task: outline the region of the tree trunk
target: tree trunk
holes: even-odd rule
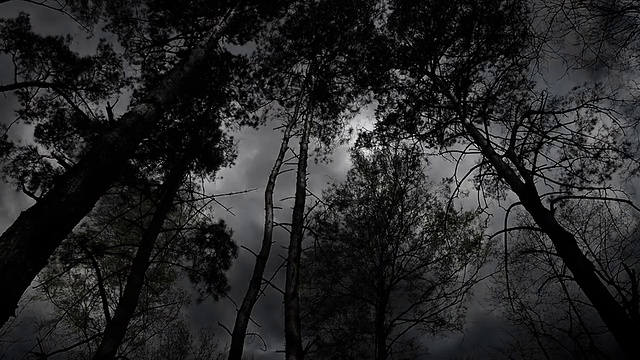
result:
[[[593,265],[580,249],[574,236],[557,222],[553,213],[543,205],[533,182],[527,180],[523,181],[505,161],[495,151],[489,142],[471,122],[465,119],[463,125],[484,156],[491,164],[500,176],[511,188],[519,198],[525,208],[533,218],[537,225],[545,232],[552,242],[557,252],[573,275],[576,282],[598,312],[604,322],[613,335],[628,359],[640,359],[637,343],[640,338],[639,324],[634,323],[619,303],[614,298],[598,276]],[[518,162],[517,158],[511,160]]]
[[[375,357],[376,360],[386,360],[387,356],[387,344],[386,313],[388,302],[388,296],[385,294],[380,294],[380,298],[376,305],[375,314],[376,314],[375,323],[375,348],[376,352]]]
[[[289,247],[288,249],[287,266],[284,300],[285,312],[285,360],[303,360],[304,350],[302,346],[299,291],[301,247],[304,230],[304,215],[306,196],[308,149],[310,133],[310,126],[312,119],[312,106],[308,107],[300,140],[296,181],[296,187]]]
[[[245,337],[252,310],[259,296],[262,283],[272,244],[274,211],[273,206],[273,194],[277,179],[288,148],[292,130],[297,122],[298,112],[297,107],[292,118],[285,129],[277,157],[270,173],[267,183],[264,196],[265,206],[265,218],[264,223],[263,238],[260,253],[256,256],[256,261],[248,289],[242,302],[240,309],[238,309],[229,350],[228,360],[241,360],[243,352]]]
[[[170,170],[163,185],[163,193],[150,222],[143,234],[129,273],[123,294],[118,304],[113,317],[107,324],[100,344],[92,360],[110,360],[115,358],[118,349],[126,333],[130,321],[137,307],[144,282],[146,272],[150,264],[150,260],[156,240],[162,228],[164,222],[173,204],[173,201],[188,168],[189,162],[185,160]]]
[[[63,240],[92,208],[99,199],[116,179],[127,160],[132,157],[138,145],[162,116],[166,105],[174,100],[195,73],[195,69],[206,60],[208,51],[217,47],[221,33],[233,14],[231,14],[224,23],[218,26],[200,46],[193,50],[187,60],[172,69],[168,75],[141,101],[129,111],[121,117],[118,127],[105,133],[98,140],[76,165],[64,174],[56,183],[37,203],[21,214],[18,218],[0,237],[0,308],[0,327],[14,314],[20,298]]]
[[[376,291],[376,295],[374,327],[374,347],[375,351],[374,356],[374,360],[385,360],[387,356],[386,339],[387,341],[387,333],[385,325],[386,321],[386,312],[390,296],[386,282],[387,267],[389,264],[387,261],[387,242],[388,240],[386,234],[378,234],[379,236],[376,242],[377,250],[377,262],[375,272],[377,277],[375,287]],[[392,209],[387,209],[387,211],[392,211]]]

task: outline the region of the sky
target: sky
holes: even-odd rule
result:
[[[264,187],[281,139],[279,131],[274,131],[275,124],[269,124],[258,129],[246,129],[233,134],[238,146],[238,157],[233,167],[220,171],[216,181],[207,185],[210,193],[216,194],[253,189],[257,190],[244,194],[219,199],[223,204],[231,210],[232,214],[219,207],[214,211],[217,216],[226,220],[234,232],[236,243],[258,251],[262,237]],[[465,327],[465,334],[452,334],[445,338],[425,339],[430,347],[431,359],[445,360],[463,355],[465,349],[472,349],[477,345],[488,347],[499,344],[503,335],[501,331],[502,321],[495,314],[485,298],[489,284],[482,283],[475,287],[475,295],[469,304]],[[253,353],[257,359],[282,359],[283,341],[283,307],[281,294],[269,288],[267,296],[260,299],[253,312],[253,319],[262,327],[253,329],[261,334],[267,344],[267,351],[260,350],[260,340],[246,345],[246,353]],[[20,11],[29,12],[35,31],[44,34],[75,34],[74,51],[89,52],[95,48],[95,39],[87,39],[74,23],[63,15],[25,2],[12,1],[0,4],[0,17],[13,17]],[[192,306],[188,311],[192,327],[213,326],[221,342],[227,341],[225,331],[216,324],[221,323],[231,329],[235,318],[234,306],[230,301],[223,299],[218,302],[208,301],[202,304]],[[337,148],[333,153],[331,162],[327,164],[310,162],[309,189],[319,196],[330,182],[343,180],[350,166],[347,144]],[[4,231],[20,213],[31,205],[33,201],[7,184],[0,182],[0,233]],[[228,275],[232,288],[229,295],[237,302],[242,301],[253,267],[253,255],[246,251],[241,250],[238,257]],[[288,242],[288,234],[281,230],[276,230],[274,244],[267,274],[271,274],[282,262],[279,256],[287,253],[284,247]],[[294,171],[279,177],[274,200],[294,195]],[[430,169],[429,176],[435,183],[452,174],[454,164],[441,160],[435,160]],[[12,121],[16,103],[10,94],[0,98],[0,120],[5,124]],[[0,85],[11,80],[9,58],[0,56]],[[371,127],[371,112],[365,112],[356,118],[352,124],[357,128]],[[13,138],[29,142],[30,128],[14,127],[11,133]],[[290,213],[291,202],[283,203],[283,210],[276,212],[276,218],[285,221]],[[463,206],[474,207],[474,194],[462,200]],[[496,210],[493,218],[498,221],[490,229],[496,229],[502,221],[500,210]],[[473,159],[467,159],[458,174],[473,164]],[[279,277],[280,283],[284,282],[284,270]],[[493,270],[491,263],[487,271]],[[474,191],[470,183],[469,190]]]

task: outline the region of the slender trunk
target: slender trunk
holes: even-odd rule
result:
[[[310,127],[312,119],[312,106],[309,106],[303,126],[302,136],[301,134],[296,181],[296,187],[289,247],[288,249],[287,266],[284,300],[285,312],[285,356],[286,360],[302,360],[304,355],[304,350],[302,344],[300,312],[299,287],[300,267],[301,247],[304,230],[304,214],[306,197],[308,149],[310,133]]]
[[[274,211],[273,206],[273,194],[277,178],[280,172],[289,144],[291,133],[297,121],[298,107],[285,129],[278,154],[269,176],[266,187],[264,196],[265,206],[265,218],[264,223],[263,238],[260,252],[257,256],[251,279],[247,291],[240,307],[237,312],[236,318],[229,350],[228,360],[241,360],[243,352],[245,337],[252,310],[259,296],[262,283],[272,244]]]
[[[386,285],[387,261],[387,238],[386,234],[379,234],[380,236],[377,240],[377,249],[376,280],[375,289],[376,297],[374,327],[374,347],[375,351],[374,356],[374,360],[385,360],[387,356],[386,345],[387,334],[385,325],[386,321],[386,312],[390,295]],[[387,210],[392,212],[392,209]]]
[[[382,293],[376,305],[375,314],[376,312],[375,325],[375,348],[376,352],[375,357],[376,360],[386,360],[387,356],[387,345],[386,340],[387,340],[386,317],[386,311],[388,304],[388,298],[387,294]]]
[[[580,249],[574,236],[557,221],[552,211],[548,209],[543,205],[535,187],[531,180],[521,180],[511,167],[497,154],[489,142],[471,122],[464,120],[464,127],[483,154],[500,176],[511,188],[519,198],[525,208],[533,218],[537,225],[545,232],[552,242],[557,252],[573,275],[575,280],[595,308],[606,325],[624,352],[626,357],[630,359],[640,359],[637,343],[640,338],[639,324],[635,323],[611,294],[598,276],[593,265]],[[518,166],[518,159],[513,159],[514,165]]]
[[[137,307],[144,282],[146,272],[149,266],[153,249],[164,222],[172,206],[173,201],[188,168],[189,161],[184,161],[170,171],[163,185],[163,193],[151,220],[144,232],[130,270],[123,294],[114,313],[113,317],[106,327],[100,344],[92,360],[109,360],[114,359],[121,342],[125,335],[130,321]]]
[[[21,214],[18,218],[0,237],[0,308],[0,327],[14,314],[20,298],[36,276],[47,263],[48,259],[63,240],[90,210],[116,179],[126,162],[134,153],[138,145],[162,116],[166,105],[174,100],[195,73],[195,69],[206,60],[208,51],[218,46],[219,38],[228,21],[232,16],[232,12],[224,23],[210,33],[210,35],[200,46],[193,50],[187,60],[173,68],[170,72],[156,87],[151,89],[146,97],[120,118],[118,127],[105,133],[99,139],[79,162],[59,179],[51,190],[46,193],[37,203]]]

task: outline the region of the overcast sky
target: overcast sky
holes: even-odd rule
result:
[[[235,217],[220,208],[216,208],[216,215],[227,220],[234,232],[237,243],[258,251],[262,237],[264,187],[281,139],[281,132],[272,130],[275,125],[271,124],[256,130],[248,129],[233,135],[238,143],[238,157],[234,166],[219,173],[220,179],[209,185],[209,191],[214,194],[258,188],[250,193],[222,199],[223,203],[233,211]],[[500,320],[490,313],[491,309],[483,299],[487,284],[480,284],[476,289],[476,294],[469,306],[465,335],[455,334],[448,338],[429,340],[433,359],[446,359],[463,353],[462,348],[471,349],[478,344],[485,346],[497,345],[500,340]],[[281,293],[269,289],[267,297],[261,298],[253,313],[253,319],[262,326],[249,331],[258,331],[267,343],[268,349],[265,353],[259,350],[261,343],[257,341],[247,345],[247,352],[253,352],[257,359],[284,358],[283,354],[275,352],[283,349],[283,310]],[[0,5],[0,17],[14,17],[20,11],[29,12],[35,31],[45,34],[76,34],[74,49],[81,52],[91,52],[95,47],[95,39],[87,40],[85,34],[79,31],[74,23],[61,14],[23,2],[11,1]],[[192,307],[190,311],[192,327],[213,326],[222,342],[226,342],[228,338],[223,329],[216,326],[219,321],[232,329],[235,316],[234,308],[230,301],[224,299],[216,303],[208,302]],[[310,164],[309,189],[319,196],[329,182],[342,180],[350,166],[346,145],[336,149],[331,164]],[[4,231],[20,213],[32,204],[31,200],[3,182],[0,186],[0,233]],[[242,301],[253,266],[254,256],[242,249],[229,275],[232,288],[230,296],[238,302]],[[278,255],[286,253],[284,247],[288,241],[288,234],[276,229],[275,240],[267,275],[282,262]],[[278,200],[294,194],[294,171],[280,176],[274,199]],[[14,120],[15,99],[8,94],[0,99],[0,120],[6,124]],[[432,167],[429,175],[436,183],[453,172],[453,164],[438,160]],[[0,84],[11,82],[11,67],[7,57],[0,56]],[[16,127],[11,131],[12,138],[29,141],[29,129]],[[370,114],[365,113],[360,115],[353,124],[357,127],[370,126]],[[275,216],[284,222],[289,215],[290,203],[285,203]],[[472,206],[474,196],[470,196],[465,203]],[[496,211],[494,218],[501,222],[500,212]],[[284,270],[279,279],[283,284]],[[466,166],[472,163],[474,159],[468,159]],[[460,173],[464,172],[464,165]]]

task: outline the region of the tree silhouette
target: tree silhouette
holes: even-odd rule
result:
[[[306,2],[296,3],[281,23],[271,27],[255,57],[262,75],[264,96],[272,105],[264,117],[282,119],[284,129],[283,138],[276,160],[269,177],[265,193],[265,221],[262,247],[256,261],[250,284],[236,318],[229,355],[229,359],[239,359],[242,352],[251,310],[258,298],[272,241],[273,231],[273,192],[278,175],[287,170],[281,170],[283,162],[296,163],[296,182],[287,261],[287,273],[284,291],[285,301],[285,311],[286,357],[299,359],[303,357],[298,294],[300,252],[304,230],[305,204],[308,193],[306,185],[308,158],[313,155],[322,160],[341,139],[340,135],[346,125],[346,121],[357,111],[356,105],[367,95],[364,76],[358,65],[368,52],[361,41],[369,41],[373,33],[373,23],[377,9],[373,1],[342,2],[323,1],[314,3]],[[295,137],[299,139],[298,151],[293,150],[288,143]],[[291,154],[291,158],[285,159],[286,154]]]
[[[553,206],[545,205],[543,201],[573,196],[615,197],[606,183],[616,171],[625,169],[625,164],[634,164],[629,145],[624,135],[632,126],[616,110],[615,94],[601,84],[590,84],[574,88],[565,94],[553,95],[535,87],[535,73],[531,71],[538,57],[529,25],[531,16],[524,3],[516,1],[500,2],[488,0],[479,2],[457,1],[447,3],[402,1],[392,2],[393,10],[388,21],[394,59],[389,65],[394,78],[394,86],[381,97],[380,130],[392,133],[397,129],[410,134],[440,152],[455,151],[464,155],[475,153],[482,156],[474,169],[476,183],[486,196],[504,200],[509,189],[520,201],[515,204],[524,207],[539,229],[547,235],[578,285],[593,305],[628,357],[634,359],[637,349],[634,343],[638,335],[638,324],[595,270],[592,258],[579,247],[574,233],[562,225],[555,216]]]
[[[478,273],[486,258],[487,248],[482,239],[483,229],[474,213],[455,211],[439,199],[427,177],[418,148],[407,144],[395,143],[370,149],[359,149],[352,152],[353,166],[344,182],[333,184],[323,197],[324,210],[315,212],[311,226],[314,242],[304,257],[304,272],[303,303],[306,310],[304,332],[311,344],[310,357],[348,359],[363,358],[384,359],[397,357],[406,358],[418,356],[420,348],[419,338],[425,333],[436,335],[449,330],[460,330],[471,287],[480,280]]]
[[[0,303],[0,323],[4,324],[13,313],[20,297],[40,270],[45,266],[47,260],[73,228],[91,209],[117,178],[139,145],[162,118],[165,112],[177,99],[180,94],[188,89],[198,72],[220,48],[221,38],[243,34],[248,35],[248,30],[258,30],[252,26],[262,18],[279,7],[269,7],[269,11],[261,12],[261,5],[243,2],[238,4],[227,4],[222,8],[212,9],[211,17],[206,23],[200,38],[178,56],[170,57],[164,71],[158,71],[162,75],[145,79],[145,88],[136,98],[130,109],[117,120],[117,125],[100,133],[75,164],[62,174],[36,204],[24,212],[1,236],[2,247],[0,255],[0,275],[2,279],[1,291],[4,295]],[[132,11],[136,9],[121,7],[119,13]],[[251,28],[241,22],[254,21]]]
[[[593,307],[579,290],[572,275],[559,258],[548,239],[540,232],[521,231],[519,236],[512,236],[505,248],[503,260],[504,272],[499,273],[494,299],[498,301],[511,325],[523,333],[512,346],[535,357],[556,358],[590,358],[603,359],[621,357],[620,353],[612,344],[612,338]],[[637,312],[636,298],[638,278],[632,269],[638,262],[638,249],[636,244],[637,216],[634,209],[626,204],[610,201],[595,202],[583,199],[576,199],[571,201],[565,201],[557,210],[557,216],[563,224],[574,232],[582,250],[592,256],[597,273],[616,293],[617,297],[633,317]],[[533,227],[530,219],[519,213],[516,224],[524,229]],[[527,336],[532,341],[525,346]]]

